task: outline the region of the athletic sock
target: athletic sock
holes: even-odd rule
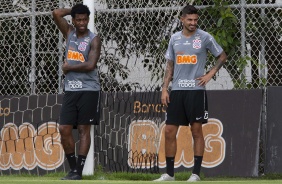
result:
[[[76,169],[76,160],[75,153],[69,153],[71,154],[66,154],[66,157],[68,161],[69,165],[69,166],[72,171]]]
[[[193,174],[197,174],[199,177],[202,162],[203,156],[194,156],[194,167],[192,172]]]
[[[175,157],[166,157],[167,172],[168,175],[172,177],[174,176],[174,163]]]
[[[82,176],[82,172],[85,164],[86,156],[80,155],[78,155],[78,157],[76,167],[77,173],[81,176]]]

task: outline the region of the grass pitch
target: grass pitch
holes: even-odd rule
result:
[[[187,183],[186,179],[187,180],[191,173],[184,172],[182,173],[176,173],[175,177],[179,181],[169,182],[154,182],[152,181],[160,176],[160,174],[155,174],[133,173],[109,173],[97,172],[93,175],[89,176],[83,176],[83,180],[77,181],[68,181],[60,180],[60,178],[64,177],[66,173],[51,173],[43,176],[31,175],[27,174],[15,175],[0,175],[0,184],[40,184],[38,183],[47,184],[61,184],[65,183],[65,184],[69,183],[88,184],[148,184],[165,183],[180,184]],[[240,178],[228,177],[210,178],[206,178],[201,175],[202,181],[197,183],[210,184],[253,184],[251,183],[260,184],[275,184],[282,183],[282,175],[277,174],[275,175],[271,175],[255,178]]]
[[[45,184],[61,184],[65,183],[65,184],[69,183],[88,184],[149,184],[164,183],[169,184],[167,183],[180,184],[187,183],[187,181],[162,182],[145,181],[135,180],[92,180],[86,179],[79,181],[69,181],[59,180],[61,179],[57,177],[53,177],[37,176],[28,177],[22,176],[24,177],[16,176],[17,177],[9,176],[1,176],[0,179],[0,183],[3,184],[36,184],[40,183]],[[222,180],[223,179],[211,181],[203,180],[197,183],[210,184],[249,184],[253,183],[258,184],[275,184],[282,183],[282,180],[271,180],[249,179],[241,179],[243,178],[237,179],[233,178],[230,180],[226,179]]]
[[[114,180],[91,180],[71,181],[67,181],[59,180],[59,178],[47,178],[47,179],[43,177],[19,177],[15,178],[11,177],[0,177],[0,183],[7,184],[34,184],[38,183],[47,184],[61,184],[65,183],[65,184],[69,183],[88,184],[143,184],[164,183],[168,184],[169,183],[177,184],[181,184],[188,183],[185,181],[163,182],[144,181]],[[238,181],[234,180],[230,181],[201,181],[196,183],[211,184],[249,184],[253,183],[258,184],[275,184],[282,183],[282,180],[241,180],[241,179]]]

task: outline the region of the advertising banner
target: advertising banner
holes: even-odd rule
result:
[[[60,142],[60,136],[58,129],[57,119],[58,119],[61,106],[62,96],[60,95],[41,95],[39,96],[35,95],[33,96],[20,96],[0,97],[0,107],[1,111],[0,116],[0,171],[4,174],[17,174],[26,172],[36,174],[46,174],[50,171],[64,171],[64,152]]]
[[[135,171],[156,173],[157,172],[165,172],[166,165],[165,160],[164,133],[166,109],[160,102],[160,92],[114,92],[112,93],[102,93],[100,126],[95,126],[94,141],[94,157],[95,165],[100,165],[108,171]],[[63,95],[34,95],[36,96],[0,97],[0,169],[2,173],[17,173],[25,171],[42,174],[52,171],[68,171],[68,167],[60,141],[60,135],[58,129],[58,121]],[[262,100],[262,90],[222,90],[218,91],[207,91],[209,104],[208,123],[202,126],[205,140],[205,150],[202,167],[203,173],[207,176],[256,176],[258,173],[259,129]],[[194,162],[193,143],[190,127],[180,126],[177,136],[177,152],[175,160],[175,172],[192,170]],[[73,131],[76,141],[76,148],[78,150],[77,131]]]
[[[165,172],[166,162],[165,164],[164,139],[165,116],[166,108],[160,102],[160,92],[141,92],[128,94],[120,93],[113,97],[111,94],[106,94],[107,103],[103,105],[103,119],[99,130],[105,130],[105,134],[100,131],[101,136],[97,136],[95,145],[101,149],[97,154],[100,163],[110,170],[121,168],[128,170],[132,169],[136,171],[159,172]],[[203,125],[203,130],[205,141],[205,150],[202,167],[202,170],[206,176],[258,176],[259,138],[260,118],[262,102],[262,90],[221,90],[219,91],[207,91],[209,102],[209,115],[208,124]],[[193,154],[193,143],[190,127],[180,126],[177,136],[177,151],[175,159],[175,167],[176,171],[183,171],[192,170],[194,161]],[[125,168],[127,162],[129,168]],[[122,105],[118,102],[122,100]]]

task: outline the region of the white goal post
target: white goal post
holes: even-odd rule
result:
[[[92,125],[91,128],[90,133],[91,139],[91,143],[90,147],[86,160],[85,165],[83,171],[83,175],[93,175],[94,173],[94,125]],[[96,3],[92,0],[83,0],[83,4],[87,5],[88,6],[91,13],[90,16],[90,20],[88,26],[89,30],[93,32],[94,32],[94,3]]]

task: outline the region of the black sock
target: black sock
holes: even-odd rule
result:
[[[167,170],[167,174],[171,176],[172,178],[174,175],[174,161],[175,157],[166,157],[166,162],[167,168],[166,166]]]
[[[78,157],[76,167],[77,173],[81,176],[82,176],[82,172],[85,164],[86,156],[80,155],[78,155]]]
[[[194,167],[192,172],[193,174],[197,174],[199,177],[202,162],[203,156],[194,156]]]
[[[75,153],[69,153],[71,154],[66,154],[66,157],[68,161],[69,165],[69,166],[72,171],[76,169],[76,160]]]

